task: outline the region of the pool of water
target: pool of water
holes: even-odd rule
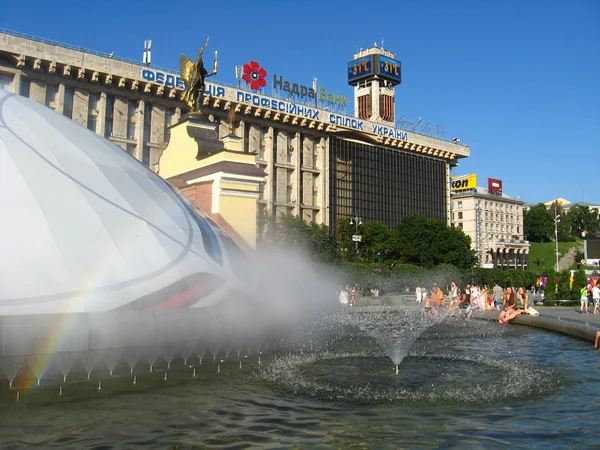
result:
[[[0,411],[0,447],[4,449],[39,448],[105,449],[118,448],[333,448],[503,448],[511,446],[530,448],[585,448],[600,446],[597,415],[600,410],[600,355],[590,343],[534,329],[476,321],[448,320],[434,325],[417,339],[409,354],[400,363],[398,376],[377,339],[348,315],[327,320],[328,330],[307,335],[290,350],[263,356],[260,365],[255,354],[243,359],[241,369],[236,354],[225,360],[208,358],[195,367],[197,377],[193,377],[189,366],[170,371],[166,382],[160,368],[151,374],[138,374],[139,382],[125,391],[110,387],[97,391],[97,381],[74,377],[64,386],[65,394],[54,401],[25,401],[5,403]],[[127,365],[117,365],[112,383],[132,384]],[[68,389],[88,390],[88,394],[72,399],[67,394]],[[50,380],[42,390],[48,391],[56,387]]]

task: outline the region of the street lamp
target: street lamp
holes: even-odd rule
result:
[[[555,226],[555,236],[556,256],[556,270],[558,273],[559,269],[559,261],[558,240],[558,225],[560,221],[560,216],[557,211],[557,206],[555,203],[555,220],[554,218]]]
[[[362,235],[359,235],[358,230],[359,225],[362,225],[362,220],[360,217],[356,216],[350,218],[350,225],[355,225],[355,233],[352,237],[352,239],[355,243],[356,247],[356,253],[358,257],[359,252],[358,247],[359,242],[362,242]]]

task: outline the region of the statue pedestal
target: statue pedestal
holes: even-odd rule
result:
[[[216,125],[200,114],[186,114],[178,124],[171,128],[171,138],[159,161],[158,174],[178,188],[201,210],[209,216],[243,247],[255,247],[257,236],[257,203],[261,184],[264,180],[265,172],[256,166],[254,155],[241,152],[241,138],[230,135],[219,140]]]

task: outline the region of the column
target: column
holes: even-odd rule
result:
[[[274,174],[274,149],[275,129],[270,125],[268,128],[265,153],[265,158],[267,162],[267,166],[265,169],[266,175],[263,196],[264,199],[267,203],[267,211],[273,215],[273,203],[275,200],[273,197],[273,191],[275,179]]]
[[[46,89],[45,85],[42,81],[31,79],[30,85],[29,98],[45,106],[46,94]]]
[[[107,95],[104,91],[100,95],[98,106],[97,128],[96,132],[100,135],[108,138],[108,136],[105,136],[106,132],[106,117]]]
[[[120,97],[115,97],[114,105],[113,122],[113,136],[121,138],[127,138],[127,131],[128,109],[128,105],[127,100]]]
[[[302,153],[302,149],[300,146],[300,133],[296,132],[290,144],[294,150],[291,159],[295,169],[294,176],[294,182],[295,186],[293,188],[292,195],[296,201],[296,205],[294,209],[294,214],[299,216],[301,213],[301,209],[300,205],[304,202],[301,196],[303,179],[302,178],[301,161]]]
[[[144,119],[145,103],[143,100],[139,100],[138,108],[136,112],[136,132],[135,139],[137,144],[134,157],[140,161],[144,160],[143,159],[144,137]]]
[[[151,132],[151,136],[147,137],[147,141],[158,144],[164,144],[165,115],[165,108],[161,105],[154,104],[152,107],[152,112],[150,128]]]
[[[87,127],[88,109],[88,92],[80,89],[75,89],[73,101],[73,113],[72,120],[84,127]]]
[[[61,82],[58,86],[57,96],[56,101],[56,112],[63,114],[64,110],[65,94],[65,84]]]
[[[21,72],[15,72],[13,80],[11,90],[12,88],[12,93],[19,95],[21,90],[21,86],[22,74]]]
[[[318,154],[320,158],[320,163],[319,168],[321,172],[320,177],[321,182],[319,187],[318,200],[320,207],[318,220],[318,224],[323,224],[330,226],[328,213],[329,207],[329,197],[326,195],[329,190],[330,159],[329,154],[330,150],[328,144],[328,140],[324,138],[320,138],[317,142],[318,148]]]

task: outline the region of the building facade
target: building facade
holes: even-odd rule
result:
[[[499,190],[490,189],[491,182],[487,188],[473,186],[463,189],[459,188],[452,193],[452,225],[461,229],[472,239],[472,249],[476,251],[480,266],[486,268],[513,269],[528,270],[530,243],[524,239],[523,218],[523,212],[524,202],[510,197],[502,193],[501,181]]]
[[[421,213],[427,217],[450,221],[450,169],[459,159],[470,156],[469,146],[397,128],[394,121],[394,86],[400,82],[399,63],[389,51],[375,48],[357,53],[351,64],[360,64],[359,76],[347,78],[354,87],[356,101],[362,105],[352,117],[336,111],[335,103],[342,103],[337,96],[325,95],[322,88],[312,93],[314,100],[304,101],[300,94],[311,92],[309,88],[275,78],[272,85],[291,86],[288,96],[263,94],[264,89],[253,89],[251,84],[234,87],[218,83],[207,83],[201,112],[217,125],[219,139],[234,134],[240,138],[243,152],[254,155],[256,163],[266,174],[258,196],[259,210],[257,221],[259,225],[284,214],[297,215],[309,222],[334,226],[339,218],[360,216],[364,220],[379,220],[394,227],[409,213]],[[175,72],[10,32],[0,32],[0,88],[34,99],[108,139],[160,174],[160,157],[169,140],[170,130],[188,110],[181,98],[183,83]]]

